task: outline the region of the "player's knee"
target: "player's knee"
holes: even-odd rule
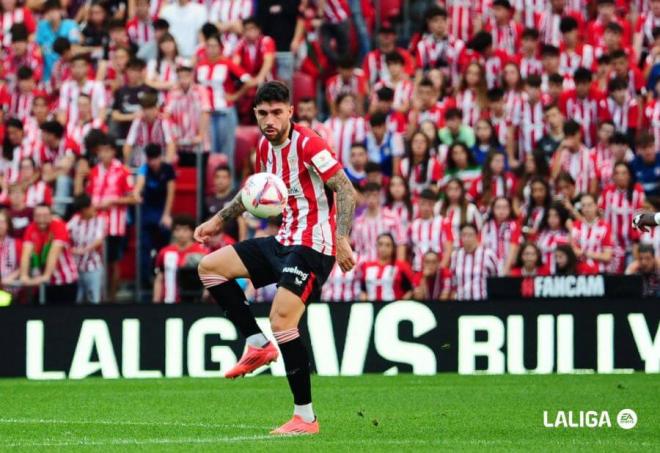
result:
[[[282,310],[272,310],[270,314],[270,324],[272,332],[277,332],[289,329],[297,326],[293,315]]]

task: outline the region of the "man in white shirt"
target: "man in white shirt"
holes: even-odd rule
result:
[[[160,13],[160,17],[166,20],[169,24],[169,31],[175,38],[180,56],[188,58],[194,56],[198,43],[198,35],[201,28],[208,20],[205,6],[189,0],[179,0],[165,6]]]

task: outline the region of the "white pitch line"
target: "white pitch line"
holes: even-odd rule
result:
[[[137,426],[152,426],[156,427],[161,426],[186,427],[213,428],[259,429],[272,429],[272,427],[256,425],[234,424],[218,424],[195,422],[159,422],[137,421],[92,420],[88,421],[84,420],[68,420],[46,419],[27,419],[5,418],[0,418],[0,424],[51,424],[74,425],[114,425]]]
[[[7,448],[46,447],[94,446],[117,445],[157,445],[190,444],[232,443],[236,442],[270,440],[277,439],[280,437],[267,435],[258,435],[256,436],[247,436],[225,437],[207,438],[147,439],[111,439],[94,441],[90,440],[69,441],[57,442],[59,441],[41,442],[24,442],[0,443],[0,447]]]

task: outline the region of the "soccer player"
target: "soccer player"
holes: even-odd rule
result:
[[[224,375],[230,378],[242,376],[277,359],[279,352],[260,330],[245,300],[245,296],[235,279],[249,277],[256,289],[276,282],[279,285],[270,312],[270,324],[284,360],[289,385],[294,398],[294,414],[292,419],[271,433],[289,435],[318,433],[319,427],[312,405],[309,359],[298,330],[298,324],[304,312],[306,303],[317,297],[336,260],[343,272],[350,271],[355,264],[349,238],[356,200],[354,189],[326,142],[312,130],[292,123],[293,110],[289,90],[283,82],[273,81],[262,85],[257,92],[254,111],[263,136],[257,149],[256,170],[275,174],[283,180],[289,191],[288,203],[283,212],[283,222],[277,235],[243,241],[235,245],[224,247],[204,257],[199,266],[200,279],[211,295],[226,311],[226,315],[246,337],[247,350],[236,366]],[[224,223],[245,212],[239,193],[233,202],[195,230],[194,237],[198,242],[205,242],[220,231]]]

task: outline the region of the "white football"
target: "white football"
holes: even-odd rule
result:
[[[287,203],[288,193],[287,187],[279,177],[273,174],[261,172],[251,175],[247,180],[241,192],[241,199],[243,204],[248,212],[257,217],[262,218],[275,217],[281,214]]]

